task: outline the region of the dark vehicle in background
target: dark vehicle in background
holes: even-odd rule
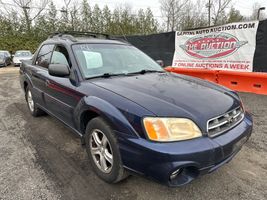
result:
[[[5,67],[11,64],[12,60],[11,58],[11,54],[7,51],[0,50],[0,67],[4,66]]]
[[[13,62],[15,66],[20,66],[22,60],[31,60],[33,55],[32,54],[30,51],[26,50],[19,50],[21,51],[16,51],[13,58]]]
[[[244,108],[238,94],[228,89],[215,84],[188,76],[175,74],[164,71],[157,63],[141,51],[124,41],[118,41],[107,35],[91,33],[72,33],[57,33],[42,43],[33,58],[31,63],[23,62],[20,69],[20,81],[30,113],[34,116],[38,116],[47,113],[57,118],[81,138],[81,142],[85,145],[92,168],[99,177],[109,183],[115,183],[125,178],[130,172],[141,174],[170,186],[177,186],[187,184],[199,176],[212,172],[232,159],[250,137],[252,130],[252,117]]]

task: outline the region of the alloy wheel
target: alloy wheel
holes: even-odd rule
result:
[[[113,154],[112,149],[110,143],[108,139],[104,133],[98,129],[94,129],[92,133],[90,139],[90,151],[93,158],[94,162],[99,169],[103,172],[106,173],[110,173],[112,169],[113,163]]]
[[[27,100],[29,108],[31,112],[34,112],[34,102],[32,96],[32,94],[30,90],[28,90],[27,95]]]

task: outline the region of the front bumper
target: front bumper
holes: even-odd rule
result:
[[[21,61],[17,59],[13,59],[13,62],[15,66],[20,66],[21,62]]]
[[[21,64],[21,62],[17,62],[13,64],[16,66],[20,66]]]
[[[170,186],[180,186],[189,183],[200,175],[210,173],[229,161],[234,157],[251,135],[252,129],[252,118],[247,112],[242,122],[225,133],[215,138],[211,138],[204,136],[201,138],[185,141],[166,143],[159,143],[151,142],[141,138],[126,138],[118,133],[119,137],[119,144],[123,165],[128,169],[144,175]],[[175,178],[170,179],[171,174],[178,169],[181,169]]]

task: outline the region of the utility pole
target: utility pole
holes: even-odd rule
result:
[[[211,23],[211,0],[209,0],[208,4],[206,6],[208,9],[208,24],[210,27]]]
[[[28,12],[30,9],[30,7],[28,6],[24,6],[22,7],[25,18],[27,28],[27,32],[30,33],[31,29],[31,20]]]

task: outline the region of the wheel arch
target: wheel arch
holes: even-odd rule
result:
[[[22,84],[24,91],[25,92],[26,92],[26,88],[29,86],[32,87],[33,85],[31,79],[28,74],[25,73],[24,77],[22,78],[23,82],[23,86]]]
[[[123,114],[114,106],[108,102],[104,100],[94,96],[89,96],[91,97],[86,97],[82,100],[80,102],[78,106],[77,105],[78,109],[74,112],[79,113],[77,118],[76,124],[78,124],[78,127],[81,133],[84,134],[86,129],[87,123],[88,125],[89,121],[96,117],[100,117],[104,119],[111,127],[114,131],[115,130],[119,132],[135,136],[139,135],[137,133],[129,122]]]
[[[25,93],[28,86],[29,85],[27,81],[25,80],[23,83],[23,87]]]
[[[95,118],[100,116],[99,113],[96,112],[91,110],[85,110],[85,111],[81,113],[80,120],[80,130],[82,134],[84,134],[86,129],[86,127],[89,122],[90,121]]]

